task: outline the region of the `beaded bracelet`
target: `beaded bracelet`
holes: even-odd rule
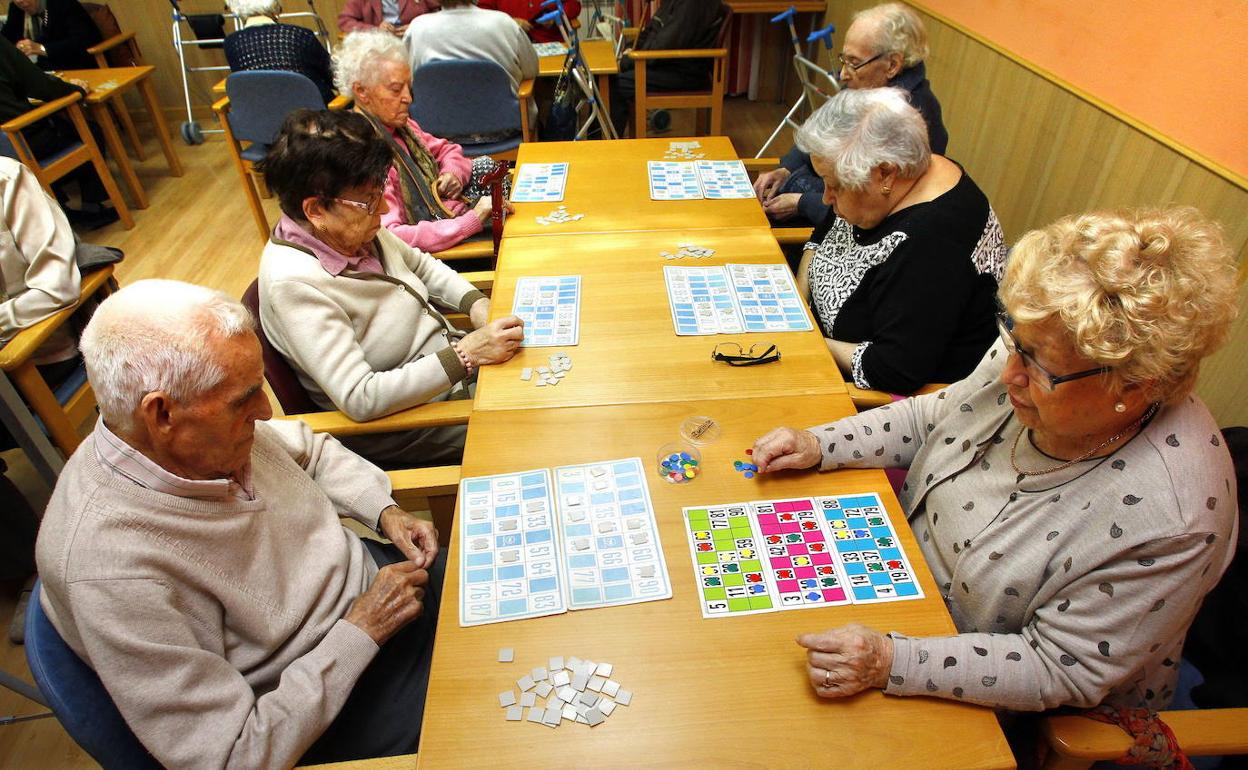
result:
[[[466,371],[466,377],[471,377],[474,370],[474,365],[470,360],[467,355],[459,346],[457,341],[451,341],[451,347],[456,353]]]

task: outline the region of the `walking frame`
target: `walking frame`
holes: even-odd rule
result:
[[[574,140],[587,139],[591,127],[597,122],[603,139],[614,139],[618,138],[613,125],[604,108],[596,80],[585,61],[580,49],[578,31],[573,27],[565,12],[562,0],[547,0],[541,5],[554,9],[536,19],[540,23],[555,22],[568,49],[566,68],[570,65],[570,72],[573,80],[578,85],[590,107],[590,112],[584,123],[579,126]]]
[[[754,157],[761,159],[786,125],[795,130],[801,125],[793,118],[807,104],[812,111],[841,90],[834,69],[825,69],[813,59],[818,41],[823,40],[824,48],[830,53],[833,46],[834,24],[812,32],[805,39],[809,55],[803,54],[801,39],[795,25],[796,9],[790,5],[788,10],[772,18],[771,23],[787,22],[794,51],[793,64],[803,92]]]
[[[185,52],[188,47],[210,48],[221,47],[225,38],[198,38],[190,23],[191,16],[182,11],[179,0],[170,0],[172,7],[172,40],[179,62],[186,115],[186,121],[180,125],[181,136],[188,145],[196,145],[202,143],[206,134],[222,133],[223,129],[203,129],[195,119],[192,110],[190,88],[188,76],[191,72],[230,71],[229,65],[192,66],[187,63]],[[313,33],[321,38],[327,50],[331,50],[329,33],[315,7],[314,0],[307,0],[310,11],[283,13],[278,16],[279,20],[286,21],[311,17],[316,28]],[[242,19],[227,10],[220,16],[232,26],[232,32],[242,28]],[[184,23],[191,36],[185,36],[183,29]]]

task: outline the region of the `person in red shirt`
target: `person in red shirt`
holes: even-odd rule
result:
[[[559,32],[552,21],[541,25],[535,20],[549,11],[542,7],[542,0],[479,0],[478,5],[482,8],[501,11],[512,17],[527,33],[534,43],[553,42],[563,42]],[[580,16],[581,8],[580,0],[564,0],[564,9],[569,19],[574,21]]]

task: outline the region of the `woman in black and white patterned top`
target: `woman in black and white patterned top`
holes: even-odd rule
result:
[[[799,289],[807,296],[842,372],[858,386],[909,394],[926,383],[954,381],[968,375],[995,337],[993,298],[1007,253],[1001,228],[985,196],[957,163],[930,152],[926,124],[900,89],[884,88],[841,92],[816,112],[796,133],[797,146],[812,155],[812,164],[825,182],[824,200],[834,208],[807,244],[798,273]]]

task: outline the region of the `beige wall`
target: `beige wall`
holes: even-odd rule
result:
[[[950,138],[948,155],[963,164],[988,195],[1010,240],[1064,215],[1095,209],[1174,202],[1197,206],[1221,223],[1240,265],[1241,276],[1248,274],[1248,190],[1185,157],[1123,116],[1113,115],[965,32],[924,13],[932,48],[927,72],[942,106]],[[1198,388],[1221,425],[1248,425],[1248,288],[1241,289],[1241,313],[1227,347],[1206,362]],[[828,20],[844,31],[854,11],[876,3],[856,0],[829,0]]]

